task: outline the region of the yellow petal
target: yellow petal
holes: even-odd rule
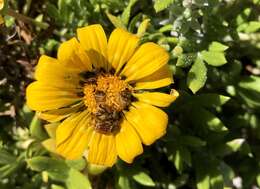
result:
[[[43,147],[47,150],[53,153],[56,153],[56,149],[55,140],[53,139],[46,139],[48,140],[44,140],[42,143]]]
[[[31,109],[38,111],[44,111],[56,109],[68,106],[72,104],[73,104],[81,99],[82,98],[78,97],[74,90],[71,90],[54,87],[47,85],[38,81],[32,83],[28,86],[26,90],[27,104]]]
[[[126,118],[136,130],[141,138],[142,142],[147,145],[151,144],[156,140],[161,137],[165,134],[168,121],[168,117],[167,114],[160,109],[148,104],[143,103],[139,102],[134,102],[133,105],[135,107],[130,107],[130,111],[126,112],[125,114]]]
[[[144,89],[154,89],[170,85],[172,82],[173,84],[172,74],[170,70],[168,65],[165,65],[157,71],[150,75],[141,79],[136,81],[135,89],[137,90]]]
[[[117,157],[116,146],[115,141],[115,137],[112,135],[106,135],[95,132],[93,132],[93,135],[89,144],[89,148],[87,156],[87,160],[91,163],[93,164],[102,165],[110,167],[112,167],[116,161]]]
[[[36,80],[37,80],[52,86],[66,88],[75,88],[79,87],[79,81],[80,79],[79,74],[79,70],[75,68],[74,69],[67,67],[66,67],[60,62],[56,59],[44,55],[42,56],[41,56],[37,65],[35,75]]]
[[[108,43],[108,60],[111,65],[116,69],[116,72],[119,72],[122,67],[130,58],[133,54],[138,45],[139,41],[139,38],[135,35],[128,32],[122,29],[118,28],[111,33]]]
[[[129,124],[127,120],[124,119],[121,125],[121,127],[119,133],[116,134],[116,144],[117,152],[120,158],[128,163],[132,163],[134,158],[142,153],[143,153],[143,149],[140,138],[133,127]]]
[[[61,155],[67,159],[78,159],[83,156],[84,151],[88,148],[87,147],[89,140],[88,141],[90,134],[88,133],[92,133],[93,127],[89,127],[89,115],[86,111],[79,114],[75,117],[75,119],[68,121],[65,126],[64,124],[62,127],[59,126],[56,133],[57,137],[56,141],[56,145],[57,147],[56,152]],[[69,128],[72,127],[73,129]],[[60,142],[63,141],[62,143]]]
[[[56,130],[58,126],[60,123],[50,123],[52,124],[48,124],[44,125],[44,127],[49,136],[50,137],[54,139],[56,138]]]
[[[72,136],[74,131],[78,125],[79,125],[83,118],[88,118],[88,111],[82,111],[84,112],[79,112],[72,115],[62,122],[58,127],[56,131],[56,145],[58,146],[70,137]]]
[[[151,42],[149,42],[140,46],[140,47],[134,54],[128,62],[123,70],[121,74],[122,75],[127,76],[126,81],[134,81],[145,77],[149,75],[150,75],[158,70],[168,62],[169,58],[169,56],[167,52],[163,48],[156,44]]]
[[[106,35],[101,25],[97,24],[88,26],[84,27],[77,30],[77,33],[80,43],[83,47],[87,53],[94,67],[98,68],[102,67],[107,69],[108,68],[107,59],[107,40]]]
[[[81,71],[87,71],[92,70],[92,65],[89,58],[83,48],[77,40],[76,38],[72,38],[72,39],[62,43],[59,48],[58,51],[58,59],[64,66],[69,67],[76,69],[78,69]]]
[[[168,94],[157,92],[151,92],[137,93],[133,94],[138,100],[152,105],[162,107],[166,107],[170,105],[178,96],[179,95],[177,91],[175,90],[171,90],[173,91],[172,94]]]
[[[49,122],[57,122],[69,116],[80,109],[83,105],[84,104],[80,103],[76,105],[71,107],[63,108],[55,110],[46,111],[42,112],[38,112],[38,114],[37,114],[39,118],[43,119]]]

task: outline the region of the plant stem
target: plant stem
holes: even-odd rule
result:
[[[47,29],[49,26],[49,24],[48,23],[40,22],[37,21],[29,17],[23,15],[11,9],[7,9],[6,14],[15,18],[18,20],[19,20],[25,23],[33,24],[43,29]]]

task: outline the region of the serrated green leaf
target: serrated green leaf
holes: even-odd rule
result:
[[[173,3],[174,3],[175,0],[156,0],[154,4],[154,10],[155,8],[156,12],[159,12],[167,8]]]
[[[207,78],[207,69],[203,61],[198,57],[195,62],[192,66],[188,74],[187,82],[189,89],[191,89],[192,92],[195,93],[205,85]]]
[[[210,65],[215,66],[221,66],[227,63],[227,61],[223,52],[211,51],[202,51],[201,54],[201,58],[205,61]]]
[[[149,186],[154,187],[155,185],[154,181],[151,179],[149,175],[144,172],[140,172],[138,173],[133,175],[133,179],[140,184],[145,186]]]
[[[209,51],[223,52],[224,51],[228,49],[229,47],[218,42],[215,41],[211,43],[209,47]]]

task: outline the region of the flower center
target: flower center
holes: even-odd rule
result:
[[[131,103],[132,95],[131,95],[133,88],[118,76],[113,75],[110,73],[106,73],[103,71],[97,71],[95,72],[86,72],[84,79],[84,102],[88,109],[91,113],[93,123],[92,124],[95,128],[96,131],[105,134],[110,134],[118,131],[122,115],[122,111],[128,108]]]

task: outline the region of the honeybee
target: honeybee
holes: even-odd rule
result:
[[[98,108],[96,113],[94,114],[95,130],[103,134],[109,134],[118,131],[120,123],[121,116],[121,112],[116,111],[106,105],[100,104]]]
[[[97,103],[100,103],[105,102],[106,99],[106,95],[104,91],[97,90],[95,93],[95,99]]]

